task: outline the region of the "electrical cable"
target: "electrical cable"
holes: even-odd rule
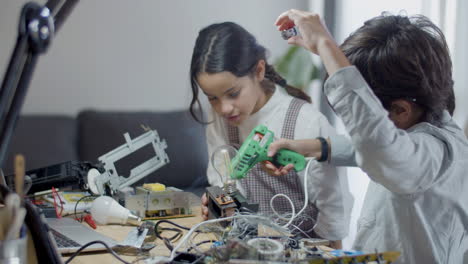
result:
[[[183,235],[182,230],[190,230],[190,228],[183,226],[171,221],[167,220],[160,220],[155,224],[154,228],[155,232],[155,236],[163,241],[166,247],[172,252],[173,248],[172,242],[174,242],[180,239]],[[169,238],[161,236],[162,231],[169,231],[176,232],[176,234]],[[159,227],[160,223],[161,224],[165,223],[173,225],[180,228],[169,228]]]
[[[288,222],[282,227],[287,227],[293,222],[295,218],[303,212],[306,208],[309,201],[308,200],[308,191],[307,187],[308,179],[309,167],[312,161],[317,159],[313,158],[310,158],[307,164],[306,169],[304,176],[304,195],[305,195],[303,208],[296,214],[295,211],[295,207],[292,201],[287,195],[283,194],[277,194],[272,197],[270,201],[270,206],[272,210],[276,215],[279,219],[287,220],[287,219],[281,216],[274,208],[273,203],[274,199],[279,198],[277,197],[282,197],[286,198],[291,205],[292,213],[290,218]]]
[[[303,230],[297,226],[293,224],[290,225],[297,230],[306,237],[309,238],[313,238]],[[316,224],[315,224],[312,229],[312,230],[314,229]]]
[[[172,261],[175,257],[175,255],[180,247],[185,244],[191,235],[201,226],[208,224],[215,223],[228,220],[242,218],[246,218],[261,219],[266,221],[264,222],[270,222],[271,219],[263,216],[253,215],[235,215],[233,216],[226,217],[224,218],[212,219],[199,223],[194,226],[187,232],[179,243],[174,248],[171,252],[171,254],[169,258],[168,257],[169,261]]]
[[[174,248],[171,242],[167,238],[163,237],[162,240],[167,248],[168,248],[171,252]]]
[[[76,216],[78,215],[77,214],[77,207],[80,201],[93,197],[99,197],[99,195],[88,195],[81,197],[75,204],[74,210],[74,214],[73,214],[75,218],[75,220],[79,221],[78,220]],[[80,222],[84,221],[83,220],[83,217],[81,217]]]
[[[182,230],[181,229],[173,228],[159,228],[157,233],[155,233],[157,238],[161,239],[165,238],[169,240],[170,241],[177,241],[178,237],[179,239],[182,234]],[[173,236],[168,238],[167,237],[163,237],[159,234],[163,232],[161,231],[172,231],[177,233]]]
[[[173,241],[177,241],[182,235],[182,229],[185,230],[190,230],[190,228],[183,226],[171,221],[167,220],[161,220],[157,222],[154,227],[156,237],[162,240],[166,237],[164,237],[161,236],[162,231],[172,231],[177,233],[173,236],[169,238],[165,238],[172,242]],[[163,228],[158,226],[163,223],[164,223],[165,223],[173,225],[177,227],[179,228]]]
[[[280,193],[273,196],[270,201],[270,206],[274,214],[280,219],[287,221],[290,221],[284,226],[287,227],[290,223],[291,225],[292,219],[293,221],[296,215],[295,212],[295,207],[290,197],[284,194]],[[288,220],[287,218],[280,215],[274,208],[273,202],[274,200],[275,199],[280,197],[283,197],[290,203],[292,212],[291,211],[291,216]]]
[[[185,230],[190,230],[190,228],[183,226],[169,220],[159,220],[155,225],[155,230],[156,230],[159,224],[163,223],[167,223],[175,226]]]
[[[196,230],[201,226],[207,224],[214,223],[233,219],[242,218],[247,218],[262,219],[267,221],[272,219],[263,216],[253,215],[234,215],[229,217],[207,220],[203,222],[197,224],[190,229],[179,225],[167,220],[160,220],[155,226],[155,233],[158,234],[158,227],[160,223],[168,223],[183,229],[186,230],[190,230],[183,237],[181,241],[176,246],[171,249],[171,255],[167,258],[170,262],[174,259],[178,249],[187,242],[187,241],[194,232],[200,232]],[[283,219],[283,217],[279,215],[273,207],[272,200],[276,199],[276,197],[282,196],[286,198],[290,203],[292,207],[292,213],[288,223],[279,227],[286,228],[293,222],[295,218],[303,212],[307,206],[309,197],[307,187],[308,177],[308,173],[311,162],[314,158],[308,160],[309,161],[306,167],[306,171],[304,177],[304,192],[305,196],[303,208],[296,214],[294,205],[289,197],[283,194],[278,194],[272,197],[270,201],[270,205],[277,216]],[[163,237],[163,241],[166,242]],[[169,244],[169,246],[173,246]]]
[[[64,206],[63,205],[64,203],[61,198],[57,191],[53,186],[51,189],[52,193],[53,201],[53,203],[56,215],[57,218],[61,218],[62,216]],[[57,207],[60,207],[60,213],[57,208]],[[59,203],[57,201],[58,199]]]
[[[306,169],[304,176],[304,196],[305,194],[304,204],[303,208],[300,210],[296,216],[301,214],[306,208],[309,201],[308,198],[309,198],[308,187],[307,185],[308,181],[309,167],[312,161],[316,160],[316,158],[310,158],[310,159],[307,164]]]
[[[72,255],[63,263],[66,264],[67,264],[77,256],[81,253],[81,251],[90,246],[94,244],[100,244],[104,245],[108,252],[110,253],[116,258],[120,261],[125,264],[129,264],[131,263],[127,262],[118,256],[118,254],[113,250],[104,242],[99,240],[94,240],[96,241],[92,241],[82,246]]]
[[[209,243],[213,243],[215,241],[211,240],[205,240],[201,241],[197,243],[193,246],[187,249],[187,252],[189,252],[196,247],[197,247],[203,244]]]

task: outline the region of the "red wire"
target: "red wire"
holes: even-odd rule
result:
[[[61,218],[61,216],[63,212],[63,202],[60,196],[54,187],[52,187],[51,190],[52,190],[52,194],[54,202],[54,207],[56,214],[57,218]],[[59,200],[60,204],[58,206],[56,199]],[[60,207],[60,212],[58,211],[58,207]]]

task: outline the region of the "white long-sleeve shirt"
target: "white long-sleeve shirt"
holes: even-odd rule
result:
[[[325,86],[325,92],[332,106],[341,118],[351,138],[352,147],[342,138],[337,142],[332,140],[332,160],[345,166],[346,161],[353,163],[355,154],[355,162],[372,180],[369,185],[358,226],[358,233],[354,245],[356,249],[368,252],[381,251],[399,251],[403,254],[396,263],[468,263],[468,141],[462,130],[454,123],[448,112],[444,113],[443,125],[439,128],[425,122],[419,123],[405,131],[396,127],[357,69],[351,66],[339,70],[328,79]]]
[[[309,167],[308,189],[310,201],[315,203],[319,210],[315,232],[322,237],[331,240],[340,240],[348,234],[350,213],[353,201],[345,175],[339,175],[338,170],[333,167],[315,162]],[[260,124],[264,124],[274,133],[276,137],[280,137],[286,113],[293,97],[287,94],[284,89],[278,86],[269,101],[257,112],[252,115],[238,127],[240,143],[246,139],[253,128]],[[313,108],[312,104],[304,104],[299,113],[294,134],[294,139],[301,139],[314,138],[320,136],[325,137],[334,134],[334,130],[323,115]],[[229,140],[224,120],[211,110],[209,119],[214,121],[207,126],[206,132],[209,157],[217,147],[228,144]],[[223,186],[219,176],[210,164],[207,170],[208,181],[212,185]],[[303,185],[305,171],[298,173]],[[242,192],[242,187],[238,183],[238,187]],[[296,212],[301,209],[296,207]]]

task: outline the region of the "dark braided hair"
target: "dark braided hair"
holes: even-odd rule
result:
[[[195,43],[191,62],[190,77],[192,92],[193,96],[190,105],[190,112],[193,118],[200,123],[204,123],[198,116],[202,114],[201,106],[198,96],[199,92],[197,82],[197,76],[201,73],[218,73],[227,71],[238,77],[253,75],[260,60],[266,61],[266,49],[256,41],[255,37],[239,25],[232,22],[223,22],[225,23],[213,24],[204,28],[200,31]],[[289,94],[298,98],[311,102],[310,97],[301,90],[293,87],[287,84],[286,80],[277,73],[272,66],[266,63],[265,75],[265,79],[261,84],[266,92],[274,90],[273,83],[284,87]],[[199,114],[195,114],[195,106],[198,106]]]
[[[295,97],[306,101],[310,103],[311,103],[311,98],[304,92],[300,89],[299,89],[287,84],[287,81],[276,72],[273,66],[266,64],[265,78],[285,88],[288,94]]]

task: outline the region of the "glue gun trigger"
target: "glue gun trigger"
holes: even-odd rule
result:
[[[270,163],[274,166],[279,169],[282,169],[284,166],[283,165],[279,163],[279,157],[277,152],[272,158],[272,161]]]
[[[272,166],[276,169],[281,169],[282,167],[281,165],[275,162],[268,161],[264,161],[265,166],[266,165],[268,164]]]

